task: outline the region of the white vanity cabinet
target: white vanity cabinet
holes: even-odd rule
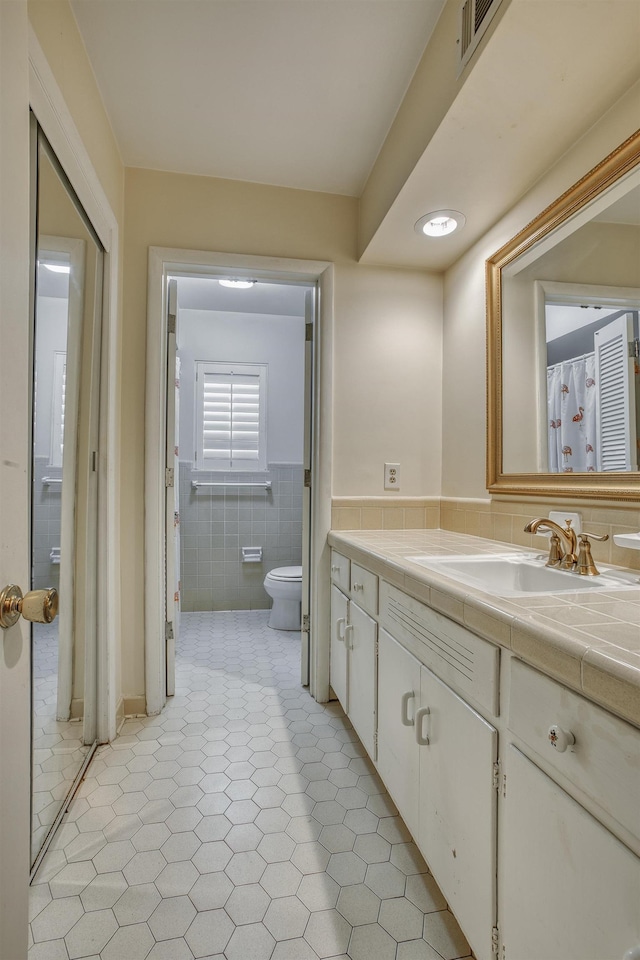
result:
[[[514,746],[510,744],[506,760],[507,792],[501,832],[500,927],[505,960],[622,960],[627,951],[640,944],[640,860],[590,814]]]
[[[508,725],[510,742],[504,758],[505,790],[500,827],[500,924],[505,960],[621,960],[630,949],[640,945],[640,825],[640,736],[635,728],[521,662],[511,662],[510,704]]]
[[[378,679],[378,750],[377,765],[380,776],[390,791],[401,815],[412,835],[417,839],[419,828],[419,802],[420,748],[416,739],[415,714],[420,705],[420,679],[421,663],[383,629],[379,631]]]
[[[331,562],[332,585],[331,598],[330,683],[337,697],[369,755],[375,759],[377,658],[377,623],[362,607],[345,593],[345,585],[351,590],[351,571],[358,575],[357,565],[333,551]],[[377,613],[377,577],[361,569],[361,575],[354,582],[363,587],[356,593]]]
[[[332,682],[337,694],[342,675],[348,715],[356,717],[349,674],[357,654],[339,637],[346,627],[348,634],[378,629],[377,714],[371,696],[371,660],[365,655],[362,676],[367,678],[357,696],[368,704],[355,727],[371,754],[371,717],[377,720],[377,769],[479,960],[640,960],[640,730],[518,658],[511,650],[482,637],[357,564],[338,558],[332,576],[348,583],[335,599],[336,639],[332,638]],[[487,624],[500,617],[488,611]]]
[[[497,791],[495,778],[498,747],[497,729],[382,628],[379,636],[378,727],[378,769],[447,900],[479,957],[490,958],[492,951],[492,934],[496,916],[496,847]],[[406,627],[415,631],[420,604],[414,603],[413,617]],[[432,634],[433,643],[438,646],[438,637]],[[493,649],[487,652],[493,660]]]

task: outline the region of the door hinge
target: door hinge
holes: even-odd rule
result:
[[[165,487],[174,487],[174,468],[165,468]]]
[[[304,488],[311,488],[311,469],[304,469]]]
[[[376,635],[374,650],[375,650],[375,653],[376,661],[379,657],[379,639]]]
[[[165,641],[174,639],[173,622],[167,621],[165,623]]]
[[[309,614],[304,614],[302,618],[302,632],[309,633],[310,629],[310,618]]]
[[[167,331],[168,334],[176,334],[176,316],[174,313],[168,312]]]
[[[629,341],[629,357],[635,359],[640,359],[640,339],[636,339]]]
[[[492,784],[494,789],[499,790],[500,784],[500,766],[499,762],[494,762],[493,767],[493,777]]]
[[[305,341],[308,342],[313,341],[313,323],[309,322],[305,324]]]
[[[499,930],[497,925],[492,928],[492,953],[497,957],[499,953]]]

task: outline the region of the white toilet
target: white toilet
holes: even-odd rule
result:
[[[268,624],[272,628],[282,630],[300,630],[301,622],[302,566],[288,566],[273,569],[266,576],[264,582],[264,588],[273,601]]]

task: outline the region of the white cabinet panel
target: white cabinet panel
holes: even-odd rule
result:
[[[500,923],[506,960],[622,960],[627,950],[640,944],[640,860],[557,785],[514,747],[510,746],[508,752],[506,810],[501,836],[503,877],[501,881]]]
[[[497,760],[497,730],[424,666],[421,672],[421,709],[430,711],[423,718],[417,733],[428,739],[428,745],[420,746],[420,809],[419,844],[441,889],[477,956],[482,960],[492,957],[492,932],[496,915],[497,790],[494,785],[494,764]]]
[[[376,653],[377,623],[356,605],[352,600],[349,607],[349,625],[346,635],[346,641],[348,648],[348,715],[359,737],[370,756],[375,759],[376,701]]]
[[[378,612],[378,577],[352,561],[350,578],[351,586],[351,596],[360,607],[367,612],[375,616]]]
[[[331,552],[331,581],[347,594],[350,589],[350,575],[351,561],[333,549]]]
[[[330,683],[339,701],[346,713],[348,712],[348,673],[347,652],[345,634],[348,621],[348,598],[333,584],[331,590],[331,631],[330,654]]]
[[[419,749],[415,735],[415,713],[420,704],[420,663],[399,644],[384,630],[379,631],[378,678],[378,747],[377,764],[380,775],[392,793],[394,801],[413,836],[417,838],[419,811]]]
[[[588,795],[636,837],[640,840],[640,737],[637,729],[581,696],[519,661],[513,661],[511,669],[511,691],[508,727],[550,765]],[[551,726],[556,725],[575,736],[575,743],[562,751],[561,746],[555,749],[548,736]]]

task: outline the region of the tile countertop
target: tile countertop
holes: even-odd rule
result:
[[[568,593],[510,598],[496,597],[429,570],[407,559],[410,555],[425,554],[434,557],[451,555],[540,554],[518,546],[443,530],[381,530],[375,531],[329,531],[328,542],[336,550],[481,636],[512,650],[520,658],[640,727],[640,574],[637,589],[592,593]]]

